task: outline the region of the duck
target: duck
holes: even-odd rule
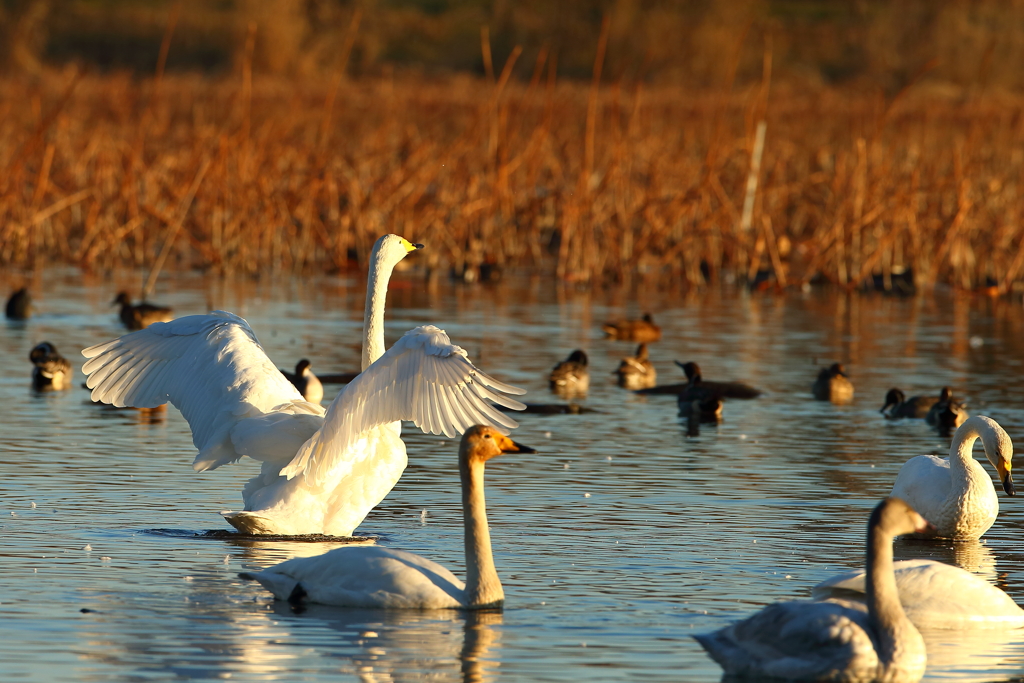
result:
[[[890,496],[875,507],[868,522],[866,572],[867,598],[863,603],[837,600],[780,602],[770,605],[744,620],[710,633],[695,636],[696,640],[724,670],[727,676],[814,681],[868,681],[911,682],[920,680],[926,668],[926,652],[924,640],[901,606],[893,569],[892,543],[895,536],[927,530],[929,522],[904,501]]]
[[[916,627],[926,629],[983,629],[1024,628],[1024,611],[1004,591],[978,576],[961,568],[937,561],[924,559],[913,559],[894,562],[894,570],[900,601],[906,614]],[[836,598],[865,601],[865,573],[861,570],[854,570],[830,578],[816,585],[812,590],[812,599]]]
[[[679,396],[681,401],[688,402],[696,398],[701,400],[716,396],[723,398],[752,399],[761,396],[763,392],[745,383],[736,381],[720,382],[704,380],[700,366],[694,362],[681,363],[675,360],[675,364],[683,370],[687,377],[687,382],[661,385],[638,390],[638,394],[673,394]]]
[[[724,403],[720,396],[713,396],[706,399],[696,399],[684,402],[679,401],[680,416],[699,423],[717,423],[721,421],[723,412]]]
[[[192,465],[196,471],[212,470],[246,456],[261,462],[261,471],[243,487],[244,510],[220,513],[241,533],[249,535],[309,535],[350,536],[369,511],[391,491],[407,465],[406,447],[401,438],[401,420],[411,421],[424,432],[452,437],[481,422],[506,430],[518,426],[514,419],[494,408],[494,404],[520,410],[523,405],[511,397],[526,391],[492,378],[475,367],[464,350],[452,343],[444,330],[430,324],[411,329],[385,352],[384,313],[388,282],[396,265],[410,253],[424,247],[397,235],[383,235],[371,250],[363,330],[362,371],[326,408],[306,400],[269,359],[246,320],[226,311],[176,318],[85,349],[87,382],[93,400],[118,406],[149,407],[170,401],[188,421],[198,453]]]
[[[821,369],[816,380],[812,386],[812,393],[815,399],[831,401],[835,403],[846,403],[852,400],[854,393],[854,388],[847,375],[842,363],[833,363],[830,367]]]
[[[930,408],[925,417],[927,423],[937,428],[942,433],[946,435],[961,426],[969,416],[966,410],[966,404],[954,398],[952,391],[949,387],[942,387],[939,397]]]
[[[313,403],[320,403],[324,395],[323,386],[321,382],[311,369],[311,362],[307,359],[301,359],[296,365],[294,374],[281,369],[282,374],[293,384],[306,401]]]
[[[144,329],[157,322],[168,322],[174,319],[173,308],[142,302],[133,306],[128,293],[123,291],[119,293],[111,305],[120,305],[119,317],[127,329],[132,330]]]
[[[762,395],[761,391],[751,386],[741,382],[717,382],[704,380],[700,366],[694,362],[681,363],[674,361],[684,372],[689,380],[679,394],[679,402],[716,398],[752,399]]]
[[[271,592],[277,600],[286,600],[295,608],[307,602],[343,607],[389,609],[452,609],[473,610],[502,608],[504,601],[504,592],[493,560],[484,493],[484,474],[486,461],[505,453],[535,453],[533,449],[516,442],[489,426],[477,425],[465,430],[459,446],[459,466],[462,494],[466,567],[466,583],[462,582],[447,568],[423,557],[403,550],[378,546],[342,546],[319,556],[294,558],[257,572],[241,572],[240,578],[256,581]]]
[[[27,288],[22,287],[11,294],[6,304],[5,313],[6,317],[11,320],[27,320],[32,315],[32,299]]]
[[[589,387],[588,357],[584,351],[577,349],[570,354],[567,359],[556,364],[549,375],[549,385],[551,390],[556,393],[575,394],[586,393]]]
[[[636,390],[655,386],[657,375],[655,368],[649,359],[647,344],[641,342],[637,348],[634,356],[622,358],[618,367],[612,374],[617,375],[617,385],[627,389]]]
[[[38,390],[62,390],[70,387],[73,370],[71,363],[57,352],[55,347],[49,342],[41,342],[30,351],[29,358],[33,365],[32,376],[32,386]]]
[[[921,455],[910,459],[900,469],[890,495],[902,498],[928,518],[936,528],[929,535],[933,537],[963,540],[979,539],[993,524],[998,514],[999,502],[989,474],[972,456],[972,448],[977,439],[981,438],[987,458],[996,469],[1005,494],[1015,497],[1015,488],[1012,478],[1012,464],[1013,448],[1010,437],[997,422],[986,416],[975,416],[966,420],[955,432],[947,459],[933,455]]]
[[[660,327],[654,323],[653,318],[650,313],[645,313],[640,320],[632,320],[632,319],[612,321],[603,324],[602,329],[608,338],[628,341],[643,342],[651,342],[658,341],[661,337]]]
[[[934,404],[939,401],[939,397],[915,396],[907,399],[902,391],[897,388],[892,388],[887,392],[884,405],[879,411],[888,419],[913,418],[925,418]]]

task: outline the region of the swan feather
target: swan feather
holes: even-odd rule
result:
[[[524,390],[498,381],[477,369],[469,360],[465,351],[452,343],[444,331],[431,324],[410,330],[368,368],[353,380],[335,399],[320,430],[309,439],[280,473],[290,479],[302,473],[307,483],[314,486],[338,474],[337,468],[348,465],[344,457],[349,448],[373,427],[403,420],[410,421],[425,432],[453,437],[477,423],[491,424],[506,434],[519,423],[491,406],[488,401],[514,409],[524,409],[524,405],[506,394],[524,394]]]

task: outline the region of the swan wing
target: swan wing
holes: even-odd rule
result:
[[[952,482],[948,460],[932,455],[921,455],[910,459],[901,467],[890,495],[904,500],[928,520],[937,525],[942,521],[935,518],[945,506],[949,497]]]
[[[294,558],[258,572],[241,573],[241,577],[257,581],[280,599],[298,598],[311,602],[346,607],[379,608],[455,608],[465,605],[464,584],[444,567],[420,556],[402,550],[372,546],[349,546],[335,549],[319,556]]]
[[[82,351],[88,360],[83,367],[92,399],[119,407],[155,407],[170,401],[188,421],[198,453],[193,467],[200,471],[238,460],[243,455],[286,464],[302,444],[322,425],[323,408],[304,401],[298,392],[269,359],[245,319],[222,310],[205,315],[186,316],[166,323],[159,323]]]
[[[877,668],[878,660],[874,645],[867,631],[867,615],[862,606],[833,602],[792,601],[773,604],[744,620],[710,634],[697,636],[697,640],[723,668],[727,674],[764,677],[771,676],[789,679],[830,680],[839,673],[858,671],[872,672]]]
[[[932,560],[916,559],[894,562],[894,568],[899,598],[909,618],[919,628],[963,629],[986,628],[1024,628],[1024,612],[1006,593],[982,578],[961,568]],[[865,572],[860,569],[835,576],[816,585],[811,591],[814,599],[845,598],[863,601],[865,597]]]
[[[290,479],[303,472],[308,484],[319,485],[330,475],[337,476],[336,467],[352,465],[345,460],[349,449],[374,427],[403,420],[412,422],[425,432],[453,437],[476,424],[491,424],[505,433],[519,424],[494,407],[492,402],[518,411],[526,407],[508,395],[521,395],[526,391],[501,382],[481,372],[469,360],[465,351],[452,343],[443,330],[429,325],[411,329],[376,361],[350,383],[328,408],[323,427],[301,449],[281,473]]]

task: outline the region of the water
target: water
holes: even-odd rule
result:
[[[50,270],[31,283],[40,312],[27,323],[0,325],[0,460],[5,474],[0,485],[0,656],[6,681],[352,680],[715,681],[722,673],[689,635],[718,628],[774,600],[804,597],[815,582],[862,563],[864,526],[869,509],[888,492],[901,464],[914,454],[948,451],[948,443],[919,421],[887,422],[877,413],[887,388],[898,385],[911,396],[950,385],[969,399],[971,412],[993,416],[1014,438],[1024,438],[1024,388],[1019,381],[1024,350],[1021,304],[940,292],[912,300],[823,292],[786,294],[565,291],[543,278],[472,287],[396,278],[386,319],[389,342],[414,324],[437,322],[489,373],[529,389],[528,401],[554,402],[544,379],[551,366],[579,347],[591,357],[590,414],[521,416],[515,438],[539,453],[502,456],[487,467],[487,498],[497,565],[508,597],[503,614],[388,613],[315,607],[299,615],[235,575],[294,556],[320,553],[333,545],[199,537],[201,532],[228,529],[217,512],[240,507],[240,487],[256,469],[250,461],[197,475],[189,467],[194,454],[187,425],[175,409],[154,417],[92,405],[81,384],[79,349],[123,333],[109,301],[122,283]],[[154,299],[184,314],[225,307],[246,317],[279,367],[309,356],[320,373],[358,368],[364,286],[359,277],[281,280],[275,286],[168,275]],[[405,428],[410,466],[396,488],[359,529],[379,542],[422,554],[464,574],[455,441]],[[650,351],[662,382],[682,380],[672,359],[699,361],[707,379],[742,379],[769,391],[760,400],[727,402],[723,423],[689,437],[671,396],[636,396],[614,386],[610,372],[635,345],[601,339],[601,321],[651,310],[666,334]],[[1021,502],[1000,494],[1001,516],[980,544],[897,543],[897,557],[932,557],[957,562],[994,580],[1024,603]],[[993,681],[1024,677],[1024,632],[982,636],[931,632],[928,680]],[[77,364],[74,390],[38,395],[29,388],[28,350],[47,339]],[[840,407],[810,399],[816,367],[844,360],[858,390],[853,404]],[[5,293],[21,282],[0,279]]]

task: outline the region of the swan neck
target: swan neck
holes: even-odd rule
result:
[[[966,482],[966,476],[957,477],[956,474],[961,473],[966,473],[970,471],[970,461],[974,460],[973,449],[975,443],[981,434],[974,430],[962,430],[958,432],[959,436],[951,445],[950,454],[950,464],[951,474],[954,475],[954,481]]]
[[[465,534],[465,549],[467,569],[466,591],[467,607],[493,607],[500,606],[504,599],[504,593],[494,564],[486,512],[484,489],[484,461],[471,461],[463,457],[460,461],[460,473],[462,481],[462,494]]]
[[[902,632],[909,628],[913,629],[900,603],[893,567],[893,536],[884,532],[877,524],[869,527],[867,550],[867,579],[866,594],[869,619],[877,636],[879,661],[884,665],[892,664],[897,657]]]
[[[363,372],[385,352],[384,332],[384,320],[385,304],[388,285],[394,266],[383,259],[379,249],[375,248],[371,256],[368,277],[368,283],[364,313],[364,334],[362,360],[362,368]]]

